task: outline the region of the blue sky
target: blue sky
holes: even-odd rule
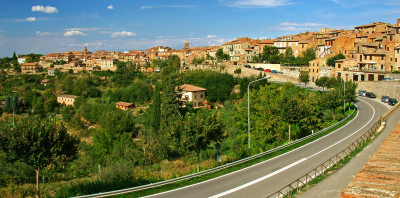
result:
[[[249,0],[79,0],[0,0],[0,57],[11,56],[14,51],[20,54],[62,52],[73,50],[82,50],[85,45],[92,52],[102,49],[110,51],[124,51],[132,49],[138,50],[160,45],[167,46],[175,49],[181,48],[187,39],[191,46],[200,46],[219,45],[227,41],[240,37],[261,38],[269,38],[309,31],[316,31],[324,27],[343,29],[352,29],[356,26],[376,21],[395,23],[400,16],[400,0]]]

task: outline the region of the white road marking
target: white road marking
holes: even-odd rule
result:
[[[328,134],[316,140],[306,144],[293,150],[283,154],[270,159],[253,165],[236,171],[232,172],[228,174],[222,175],[218,177],[208,180],[190,185],[175,189],[168,191],[162,192],[155,194],[147,196],[145,197],[147,198],[169,193],[180,190],[184,189],[198,185],[225,177],[236,173],[265,163],[293,152],[302,148],[310,144],[314,143],[327,137],[331,135],[350,124],[359,116],[359,111],[357,111],[356,117],[352,120],[343,126]],[[370,106],[371,106],[374,112],[374,116],[375,114],[375,109],[367,102],[363,100],[360,100],[366,103]],[[373,115],[372,117],[368,123],[363,126],[364,127],[373,119]],[[302,158],[305,159],[309,159],[307,158]],[[313,156],[313,155],[309,157],[309,158]],[[360,128],[358,131],[361,130]],[[302,162],[297,161],[300,163]]]
[[[257,179],[250,182],[237,187],[227,191],[221,193],[213,196],[209,198],[218,198],[229,194],[247,187],[257,183],[266,179],[277,174],[286,170],[298,164],[299,164],[304,161],[308,159],[304,158],[287,166],[269,174]]]
[[[376,113],[376,112],[373,106],[368,103],[364,101],[367,104],[372,108],[373,112],[373,114],[368,122],[356,131],[346,137],[324,149],[306,158],[304,158],[289,165],[274,172],[257,179],[237,187],[210,197],[211,198],[218,198],[232,193],[255,184],[264,180],[279,173],[288,169],[319,154],[325,151],[342,142],[357,133],[368,125],[373,119]]]

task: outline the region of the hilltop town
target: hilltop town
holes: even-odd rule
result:
[[[154,59],[166,60],[175,55],[179,57],[183,67],[188,67],[199,60],[201,64],[217,65],[216,57],[218,50],[222,49],[224,53],[229,55],[222,64],[228,67],[237,67],[258,61],[253,58],[261,55],[265,46],[274,47],[283,55],[290,47],[293,57],[302,56],[307,49],[315,50],[316,59],[309,62],[308,67],[309,75],[312,82],[323,76],[330,76],[341,77],[346,80],[361,81],[377,81],[392,77],[391,73],[400,71],[400,18],[396,24],[377,22],[358,26],[351,30],[340,30],[324,28],[316,32],[309,32],[283,36],[278,38],[261,40],[244,37],[224,43],[220,46],[196,47],[190,47],[188,40],[181,49],[173,49],[163,46],[158,46],[144,50],[131,50],[127,52],[107,51],[102,50],[92,53],[85,47],[83,51],[70,51],[62,53],[51,53],[41,57],[38,63],[25,63],[26,57],[18,57],[18,62],[22,64],[21,73],[35,73],[39,67],[49,68],[53,62],[62,61],[66,64],[55,66],[64,71],[73,70],[75,74],[80,71],[107,70],[116,71],[116,62],[129,62],[140,66],[140,71],[151,72],[160,71],[156,64],[152,64]],[[334,65],[327,65],[327,60],[339,54],[343,54],[345,59],[335,60]],[[285,67],[292,64],[283,64],[279,67],[272,67],[285,73]],[[263,69],[268,69],[268,66],[263,66]],[[300,70],[308,70],[304,68]]]

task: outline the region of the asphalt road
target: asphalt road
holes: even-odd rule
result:
[[[298,194],[295,198],[307,198],[311,197],[318,198],[326,198],[339,197],[342,190],[347,187],[347,186],[361,170],[367,162],[378,149],[382,144],[400,120],[400,109],[398,109],[392,113],[392,114],[386,121],[386,126],[385,128],[374,141],[373,141],[348,163],[343,167],[325,179],[321,182],[304,192]],[[387,105],[388,109],[392,107]]]
[[[299,178],[334,155],[348,146],[370,128],[388,108],[382,104],[363,97],[361,97],[357,103],[359,111],[355,119],[336,131],[320,139],[303,146],[295,150],[249,167],[203,182],[189,186],[157,194],[147,197],[169,197],[173,198],[186,197],[265,197],[273,193],[295,180]]]

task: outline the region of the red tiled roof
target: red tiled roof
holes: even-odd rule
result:
[[[202,91],[206,91],[206,89],[204,88],[199,87],[192,85],[188,84],[184,84],[180,86],[180,89],[182,89],[182,91],[191,92]]]
[[[56,97],[66,98],[69,98],[74,99],[78,97],[79,96],[71,95],[60,95]]]
[[[117,102],[116,105],[123,106],[124,106],[128,107],[133,105],[133,103],[123,102]]]

